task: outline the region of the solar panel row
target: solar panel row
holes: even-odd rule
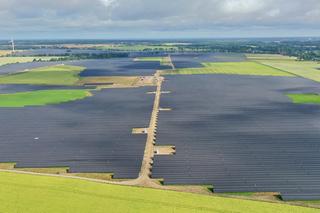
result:
[[[17,167],[46,167],[67,166],[71,168],[71,172],[115,172],[115,178],[136,178],[140,170],[144,150],[146,135],[131,135],[132,128],[139,127],[144,127],[148,125],[152,108],[153,96],[146,94],[152,88],[138,88],[136,89],[109,89],[98,92],[93,96],[82,100],[56,105],[40,107],[12,108],[0,108],[0,115],[1,119],[0,128],[0,162],[18,162]]]
[[[172,111],[160,112],[157,137],[157,145],[176,145],[177,154],[173,156],[156,156],[153,171],[153,178],[164,178],[164,184],[213,184],[215,192],[281,192],[284,199],[320,199],[320,124],[319,120],[320,112],[320,106],[312,105],[297,105],[290,102],[283,91],[298,92],[320,92],[320,86],[308,80],[297,78],[218,75],[199,75],[195,76],[168,76],[163,89],[172,93],[163,95],[161,99],[161,107],[168,107],[173,109]]]

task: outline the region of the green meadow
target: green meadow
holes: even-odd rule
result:
[[[170,191],[166,191],[137,187],[132,187],[91,182],[83,180],[55,177],[37,176],[4,172],[0,172],[0,212],[47,213],[65,212],[88,213],[103,213],[107,212],[118,213],[130,212],[151,213],[162,213],[166,212],[183,213],[204,213],[208,212],[225,213],[273,213],[277,212],[286,213],[316,213],[320,210],[282,204],[253,201],[193,194]]]
[[[170,63],[170,58],[168,57],[141,57],[134,59],[137,61],[144,61],[148,62],[149,61],[154,62],[158,62],[162,65],[170,65],[168,66],[172,65]]]
[[[172,71],[164,71],[163,74],[218,74],[242,75],[270,76],[285,76],[289,77],[294,76],[294,75],[269,66],[268,66],[254,62],[249,62],[245,61],[247,62],[231,62],[203,63],[204,67],[200,68],[193,68],[179,69]]]
[[[316,94],[287,94],[287,96],[291,99],[293,103],[300,104],[320,104],[320,95]]]
[[[85,67],[74,66],[64,65],[55,65],[57,66],[43,67],[29,70],[29,71],[20,72],[4,75],[0,75],[0,84],[24,84],[45,85],[77,85],[79,81],[79,73],[85,69]]]
[[[14,107],[37,106],[41,106],[51,104],[57,104],[65,102],[73,101],[86,98],[86,97],[91,96],[90,92],[86,90],[39,90],[35,91],[27,92],[22,92],[10,94],[0,94],[0,107]]]
[[[254,54],[252,55],[247,55],[247,59],[269,66],[276,68],[274,69],[279,69],[297,76],[312,80],[318,82],[320,82],[320,64],[319,62],[309,61],[297,61],[296,57],[291,57],[279,55],[259,54]]]

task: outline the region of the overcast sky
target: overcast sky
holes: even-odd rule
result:
[[[230,37],[270,37],[303,36],[320,36],[320,0],[0,0],[0,38],[100,38],[104,39],[125,38],[182,38],[205,37],[209,38]]]

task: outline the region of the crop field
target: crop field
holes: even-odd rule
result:
[[[286,61],[274,60],[270,60],[268,61],[259,61],[263,64],[277,68],[291,73],[298,76],[312,80],[316,81],[320,83],[320,71],[319,73],[320,64],[316,62],[311,62],[291,61]]]
[[[250,60],[270,60],[274,61],[272,60],[289,61],[294,61],[298,58],[294,57],[286,56],[282,55],[270,54],[246,54],[247,59]]]
[[[37,68],[27,71],[9,74],[0,76],[0,84],[31,84],[36,85],[34,84],[47,85],[77,85],[79,78],[79,73],[85,69],[84,67],[73,66],[65,65],[58,65],[54,66]]]
[[[24,63],[36,61],[50,61],[51,59],[55,59],[58,57],[0,57],[0,66],[6,65],[9,64],[20,63]]]
[[[140,212],[175,212],[180,213],[203,212],[219,212],[223,213],[234,212],[271,213],[275,212],[290,213],[308,213],[319,212],[315,209],[277,204],[227,198],[208,196],[204,196],[192,194],[135,187],[129,187],[96,183],[80,180],[25,175],[2,172],[0,172],[0,197],[4,197],[7,199],[0,206],[0,212],[16,212],[23,208],[23,213],[39,213],[45,212],[49,213],[64,212],[78,212],[76,213],[93,212],[98,213],[106,212],[106,209],[112,209],[112,212],[131,212],[133,209]]]
[[[41,106],[49,104],[57,104],[70,101],[73,101],[85,98],[92,95],[91,94],[90,92],[86,90],[37,90],[39,91],[26,92],[22,92],[10,94],[0,94],[0,107],[14,107],[37,106]]]
[[[10,50],[0,50],[0,57],[6,56],[12,53],[12,51]]]
[[[320,143],[320,128],[317,124],[320,113],[319,105],[294,104],[286,94],[293,94],[320,93],[320,84],[302,78],[225,75],[189,75],[166,76],[167,80],[163,86],[163,91],[171,91],[171,94],[163,94],[161,98],[161,107],[173,109],[169,111],[161,111],[159,116],[157,136],[157,145],[176,145],[176,155],[166,156],[155,156],[152,177],[164,179],[164,184],[212,184],[216,193],[223,192],[280,192],[283,200],[289,200],[320,199]]]
[[[270,76],[293,76],[295,75],[267,66],[254,62],[216,62],[214,63],[201,63],[205,66],[201,68],[188,68],[180,69],[173,71],[167,71],[163,72],[163,74],[168,75],[174,75],[178,74],[183,75],[206,74],[219,74],[242,75],[247,75]]]
[[[139,173],[145,145],[146,135],[132,135],[131,133],[133,128],[148,126],[153,103],[153,96],[147,94],[149,88],[134,88],[132,89],[109,89],[98,91],[92,91],[93,96],[71,102],[63,103],[56,105],[51,105],[35,107],[13,108],[0,108],[0,115],[2,121],[0,125],[0,162],[16,162],[17,168],[69,167],[71,173],[114,173],[116,178],[136,178]]]
[[[269,66],[294,74],[294,75],[309,79],[315,81],[320,82],[320,72],[319,74],[320,65],[318,62],[306,61],[298,61],[295,59],[297,58],[278,55],[271,55],[259,54],[255,55],[247,55],[248,59]]]

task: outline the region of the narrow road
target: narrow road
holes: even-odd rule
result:
[[[159,111],[161,92],[162,83],[164,79],[160,74],[158,70],[155,75],[155,78],[157,82],[157,86],[155,96],[153,108],[151,116],[150,123],[148,129],[147,139],[145,148],[144,155],[138,179],[126,181],[123,183],[131,185],[147,186],[154,187],[156,183],[151,179],[153,161],[154,153],[154,144],[156,137],[157,126],[157,122]]]
[[[174,66],[170,53],[168,56],[169,59],[169,63],[172,68],[172,70],[175,70],[175,64]]]

